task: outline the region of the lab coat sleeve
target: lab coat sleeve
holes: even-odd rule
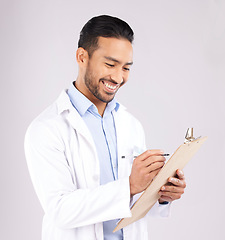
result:
[[[90,189],[78,189],[76,182],[72,177],[70,168],[64,153],[64,149],[63,142],[57,134],[57,130],[53,130],[45,124],[36,122],[29,127],[25,137],[25,153],[29,170],[34,187],[47,217],[52,219],[52,220],[59,228],[67,229],[79,227],[118,218],[129,217],[131,216],[129,205],[130,205],[130,200],[129,177],[125,178],[103,185]]]

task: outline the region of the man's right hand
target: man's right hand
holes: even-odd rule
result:
[[[130,184],[130,190],[131,196],[132,196],[145,190],[149,185],[152,181],[155,176],[156,176],[163,166],[165,162],[166,159],[162,155],[164,152],[160,150],[148,150],[143,153],[134,159],[132,167],[131,174],[129,178]]]

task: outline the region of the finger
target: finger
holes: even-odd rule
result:
[[[184,188],[175,186],[163,186],[162,188],[161,186],[160,192],[166,193],[165,192],[175,193],[179,193],[183,194],[184,192]]]
[[[159,170],[164,166],[164,162],[163,161],[161,162],[155,162],[147,166],[146,169],[147,172],[150,173],[154,171]]]
[[[181,198],[182,194],[178,193],[164,192],[159,192],[160,198],[167,199],[170,201],[176,200]]]
[[[171,183],[176,186],[185,188],[186,187],[186,183],[185,180],[182,180],[174,177],[170,177],[168,180],[169,183]]]
[[[137,157],[141,160],[143,160],[143,161],[151,156],[159,155],[159,156],[163,154],[164,152],[164,151],[157,149],[153,150],[148,150],[143,153]]]
[[[165,157],[164,157],[160,155],[161,156],[152,156],[143,161],[143,164],[147,167],[151,166],[151,165],[159,162],[164,164],[166,160]]]
[[[185,179],[183,171],[179,169],[177,169],[176,173],[179,179]]]
[[[150,156],[155,156],[164,154],[164,151],[159,149],[153,149],[148,151],[150,151]]]

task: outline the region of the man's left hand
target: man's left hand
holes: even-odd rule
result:
[[[162,186],[159,192],[160,197],[159,199],[159,203],[167,202],[171,202],[175,200],[180,199],[183,193],[186,186],[186,184],[184,174],[181,170],[177,170],[176,172],[176,176],[175,177],[171,177],[168,179],[168,183],[166,185]]]

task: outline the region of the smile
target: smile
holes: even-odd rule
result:
[[[120,84],[116,84],[115,86],[115,84],[104,81],[102,81],[102,82],[106,88],[106,90],[110,91],[111,92],[115,92],[118,88]]]
[[[108,83],[104,83],[106,87],[110,88],[110,89],[114,90],[118,87],[117,86],[113,86]]]

